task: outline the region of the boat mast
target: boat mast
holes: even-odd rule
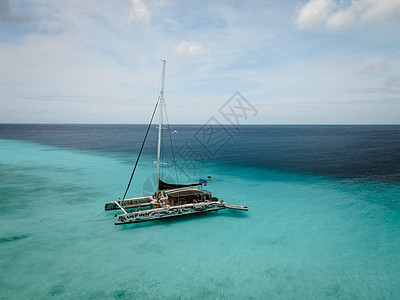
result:
[[[159,116],[158,137],[157,159],[156,164],[157,162],[157,195],[159,195],[160,191],[160,167],[161,161],[160,163],[161,142],[162,133],[163,115],[163,111],[162,113],[164,98],[164,87],[165,69],[166,61],[162,60],[163,64],[162,69],[162,79],[160,95],[159,112]]]

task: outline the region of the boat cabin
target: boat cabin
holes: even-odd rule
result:
[[[187,188],[181,188],[169,190],[166,190],[165,193],[168,198],[170,205],[179,205],[191,203],[195,203],[207,201],[217,201],[217,198],[212,198],[212,196],[211,192],[205,190],[201,190],[191,187]]]

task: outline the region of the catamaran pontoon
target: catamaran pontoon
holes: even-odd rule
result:
[[[113,201],[105,204],[105,210],[121,209],[124,214],[116,215],[114,220],[116,225],[130,223],[134,223],[198,213],[205,212],[215,211],[227,208],[238,210],[248,210],[247,206],[231,205],[212,197],[211,192],[197,188],[205,182],[201,182],[194,184],[172,184],[166,183],[160,179],[160,166],[162,163],[160,160],[163,117],[162,111],[164,99],[164,82],[166,61],[163,59],[162,76],[162,81],[160,95],[155,108],[140,151],[127,188],[122,200]],[[158,143],[157,150],[157,159],[155,162],[157,165],[157,190],[154,195],[127,199],[125,198],[131,182],[138,162],[157,107],[159,107]]]

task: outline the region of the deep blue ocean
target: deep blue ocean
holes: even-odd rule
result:
[[[182,183],[197,182],[201,177],[208,180],[207,188],[217,197],[229,203],[249,206],[248,212],[226,210],[200,215],[119,226],[113,224],[114,212],[104,212],[104,204],[123,196],[148,125],[80,125],[0,124],[0,299],[308,299],[400,299],[400,126],[244,125],[168,125],[163,132],[163,177],[165,181]],[[153,195],[155,186],[156,126],[152,126],[128,196]]]

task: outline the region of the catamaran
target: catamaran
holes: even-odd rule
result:
[[[237,210],[248,210],[247,206],[233,205],[229,204],[212,196],[212,193],[201,188],[206,181],[201,179],[199,183],[189,184],[175,184],[167,183],[160,179],[161,155],[161,146],[163,119],[164,91],[164,85],[166,61],[162,59],[162,77],[160,94],[158,99],[140,151],[126,190],[122,199],[110,202],[105,204],[105,210],[121,210],[123,214],[115,215],[114,221],[115,225],[131,223],[135,223],[160,219],[220,210],[225,208]],[[158,105],[159,116],[157,153],[157,158],[155,162],[157,165],[157,186],[156,191],[153,195],[133,198],[125,198],[131,183],[134,174],[156,110]]]

